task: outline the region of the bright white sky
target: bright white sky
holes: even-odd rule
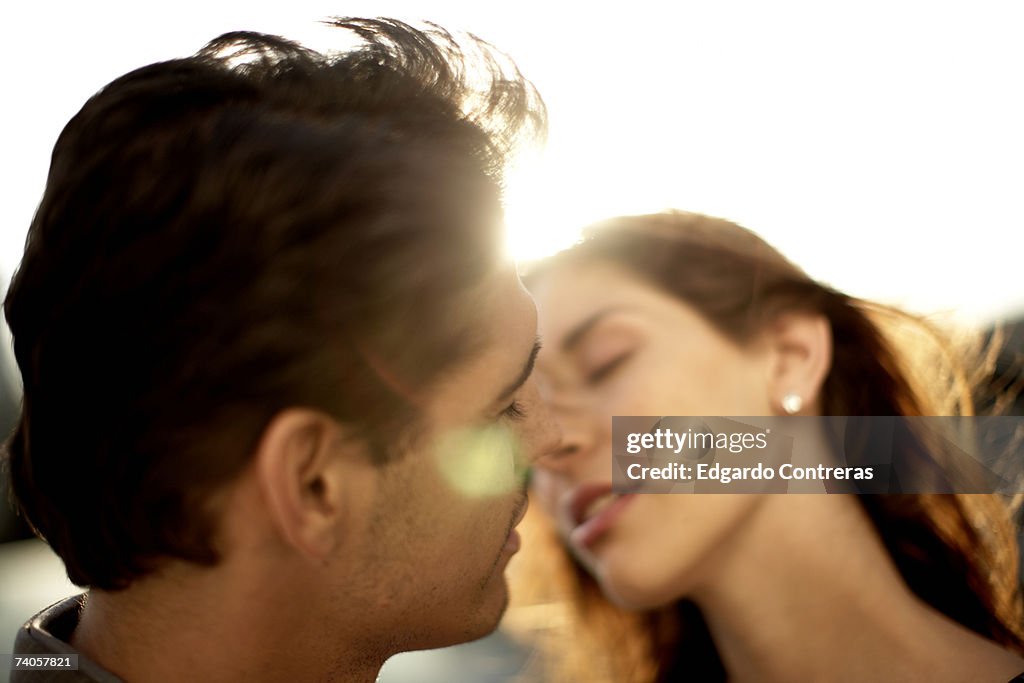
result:
[[[545,154],[521,166],[508,192],[512,252],[523,257],[542,255],[572,242],[580,225],[606,216],[675,207],[729,217],[759,232],[812,274],[853,294],[981,321],[1024,311],[1024,40],[1024,4],[1018,0],[957,2],[652,2],[635,0],[617,5],[524,0],[513,3],[312,0],[154,3],[100,0],[91,2],[10,2],[3,11],[0,195],[0,270],[10,274],[20,256],[24,233],[42,191],[51,147],[62,126],[94,91],[123,72],[150,62],[189,54],[218,33],[238,28],[274,32],[325,48],[332,35],[315,20],[338,13],[434,20],[449,28],[471,30],[508,52],[540,89],[551,110],[550,140]]]

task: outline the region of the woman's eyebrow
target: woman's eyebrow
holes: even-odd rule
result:
[[[589,316],[572,328],[568,334],[566,334],[560,345],[562,352],[568,352],[572,351],[574,347],[578,345],[582,339],[589,331],[609,314],[624,310],[624,307],[619,306],[603,308]]]

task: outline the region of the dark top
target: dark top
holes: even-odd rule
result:
[[[78,670],[11,670],[10,683],[125,683],[121,679],[79,653],[69,643],[71,636],[78,624],[84,595],[78,595],[66,599],[40,612],[19,629],[14,644],[14,653],[18,655],[78,655]]]

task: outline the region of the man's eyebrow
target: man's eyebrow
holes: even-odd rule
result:
[[[609,307],[600,310],[589,316],[573,328],[565,336],[560,346],[563,352],[570,352],[596,324],[609,314],[623,310],[622,307]]]
[[[499,396],[495,399],[494,403],[499,403],[503,402],[512,396],[528,379],[533,371],[538,354],[541,348],[541,342],[538,336],[535,340],[529,357],[516,380],[506,387]]]

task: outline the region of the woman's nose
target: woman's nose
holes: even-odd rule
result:
[[[588,466],[595,453],[596,438],[593,418],[578,406],[569,405],[555,401],[550,404],[551,415],[561,434],[561,438],[557,445],[545,456],[534,464],[538,467],[567,474]]]
[[[535,463],[549,456],[559,449],[562,439],[560,427],[554,416],[549,404],[543,400],[535,382],[531,380],[524,389],[523,398],[526,407],[525,414],[531,418],[529,427],[526,431],[527,447],[526,451],[529,455],[529,464]]]

